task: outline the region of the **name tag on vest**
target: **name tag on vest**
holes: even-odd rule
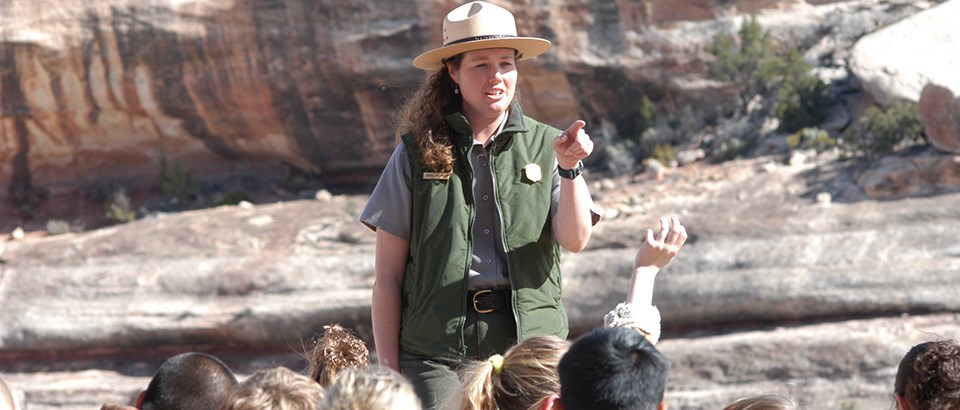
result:
[[[442,173],[444,172],[424,172],[422,178],[425,180],[448,180],[452,174],[450,172]]]

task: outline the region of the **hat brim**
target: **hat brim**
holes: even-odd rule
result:
[[[517,50],[521,56],[520,61],[535,57],[549,50],[552,42],[544,39],[529,37],[511,37],[505,38],[489,39],[465,42],[442,47],[422,53],[413,60],[413,65],[420,69],[433,71],[438,70],[444,66],[443,60],[468,51],[496,48],[508,48]]]

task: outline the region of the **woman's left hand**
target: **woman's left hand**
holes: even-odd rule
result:
[[[582,130],[586,123],[582,120],[577,120],[558,136],[554,142],[554,147],[559,166],[564,169],[572,169],[577,167],[578,162],[588,157],[592,152],[594,146],[589,136]]]

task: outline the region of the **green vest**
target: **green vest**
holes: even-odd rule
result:
[[[452,174],[446,179],[424,178],[415,141],[409,135],[402,137],[409,154],[412,173],[413,211],[409,255],[403,281],[400,342],[403,349],[420,355],[458,359],[466,356],[463,331],[468,302],[467,276],[471,263],[475,201],[473,197],[473,169],[470,162],[473,137],[471,128],[463,114],[453,114],[445,118],[454,132],[453,152],[454,160]],[[552,142],[561,131],[522,115],[518,105],[513,104],[505,127],[489,148],[495,200],[500,213],[503,246],[506,251],[518,341],[534,336],[551,335],[567,338],[568,322],[561,300],[560,249],[552,233],[550,213],[553,169],[556,163]],[[542,176],[535,181],[537,167]]]

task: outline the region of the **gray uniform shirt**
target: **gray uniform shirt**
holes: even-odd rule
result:
[[[506,256],[500,236],[500,219],[493,193],[493,178],[489,162],[488,150],[482,144],[476,143],[471,152],[471,161],[474,171],[473,191],[476,201],[477,213],[473,228],[474,243],[471,268],[469,272],[468,287],[473,290],[482,289],[501,289],[510,287]],[[412,175],[407,151],[401,141],[394,151],[367,203],[359,220],[373,229],[382,229],[391,234],[409,240],[411,234],[412,214]],[[560,185],[559,176],[554,165],[552,182],[551,213],[555,215],[559,201]]]

